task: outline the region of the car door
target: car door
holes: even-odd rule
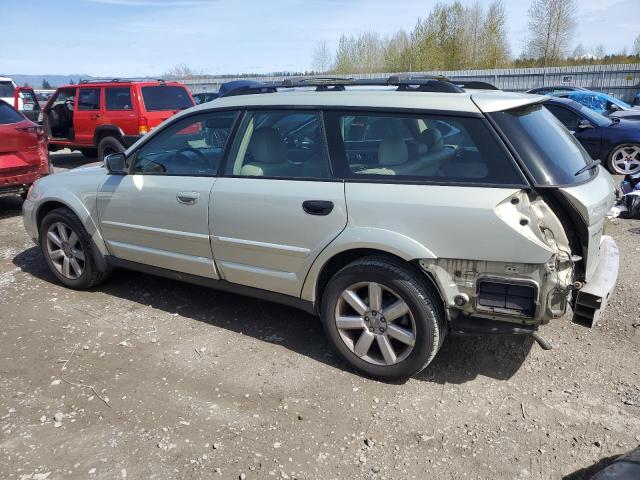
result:
[[[272,110],[250,111],[245,114],[226,164],[224,174],[213,187],[210,211],[213,253],[222,278],[235,283],[299,297],[304,280],[313,260],[345,228],[347,217],[343,183],[332,179],[321,114],[317,111],[289,110]]]
[[[590,123],[591,127],[585,128],[580,126],[580,121],[588,119],[577,112],[565,106],[554,104],[545,104],[546,108],[573,134],[593,159],[601,159],[602,150],[601,146],[602,134],[599,127]]]
[[[224,111],[203,113],[182,119],[165,127],[127,157],[128,175],[110,175],[99,189],[97,204],[100,228],[111,254],[119,259],[210,278],[218,278],[212,255],[209,234],[209,200],[223,152],[237,112]]]
[[[75,143],[82,145],[93,145],[94,135],[96,126],[101,117],[101,104],[100,99],[102,90],[98,87],[79,87],[75,107],[74,118],[73,125],[74,123]]]
[[[116,125],[123,131],[125,135],[137,135],[139,126],[138,123],[138,115],[134,110],[133,101],[131,91],[131,86],[127,85],[122,86],[104,87],[104,109],[99,124],[102,125]]]

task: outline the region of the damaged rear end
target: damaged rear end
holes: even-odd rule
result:
[[[512,152],[532,186],[530,191],[520,193],[518,198],[498,206],[496,212],[504,222],[513,222],[515,218],[530,225],[529,232],[548,245],[553,253],[545,268],[547,275],[539,297],[541,313],[537,318],[543,323],[564,313],[565,300],[573,306],[573,322],[590,327],[597,323],[615,286],[619,262],[618,249],[612,238],[604,235],[606,214],[615,201],[615,186],[610,174],[589,157],[584,149],[557,119],[540,102],[493,112],[485,112]],[[481,108],[483,102],[477,101]]]

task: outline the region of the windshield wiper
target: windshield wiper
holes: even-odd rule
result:
[[[590,163],[591,164],[586,165],[577,171],[573,176],[577,176],[596,167],[601,164],[601,160],[595,160]]]

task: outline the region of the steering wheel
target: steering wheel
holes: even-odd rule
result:
[[[192,168],[199,168],[206,170],[210,168],[209,160],[205,154],[199,150],[188,146],[189,147],[184,147],[176,151],[172,159],[172,164],[174,172],[179,172],[187,167],[192,167],[187,169],[187,173],[191,173]],[[184,155],[187,153],[192,153],[196,155],[196,159],[189,155]]]

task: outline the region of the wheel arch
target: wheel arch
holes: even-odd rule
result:
[[[107,262],[108,250],[100,232],[92,216],[83,203],[76,197],[66,198],[54,197],[50,197],[40,203],[34,213],[34,218],[36,225],[36,230],[39,236],[40,225],[45,216],[50,212],[59,208],[65,208],[71,211],[80,221],[91,238],[94,246],[94,257],[98,268],[105,270],[108,268]]]
[[[124,132],[117,126],[113,125],[102,125],[95,128],[94,134],[93,143],[96,148],[101,140],[106,137],[110,136],[116,138],[120,143],[125,144],[124,136]]]
[[[389,249],[382,246],[372,246],[362,247],[354,246],[336,251],[330,254],[322,255],[322,259],[318,258],[312,267],[305,281],[302,292],[302,298],[313,302],[316,311],[320,313],[321,300],[325,288],[332,276],[348,264],[360,258],[376,256],[398,260],[414,271],[419,272],[424,279],[436,292],[442,302],[443,309],[445,305],[444,298],[436,281],[429,273],[421,269],[417,262],[421,257],[413,257],[409,255],[402,255],[397,251],[393,252]]]

